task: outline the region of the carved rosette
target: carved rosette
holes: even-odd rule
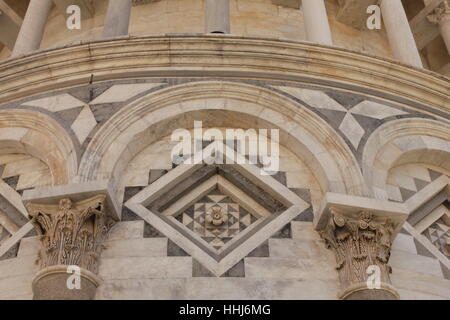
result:
[[[450,19],[450,2],[447,0],[443,2],[433,11],[433,13],[426,18],[432,23],[435,24],[439,24],[444,18],[446,19]]]
[[[388,218],[376,217],[368,211],[361,211],[356,217],[352,216],[345,216],[331,208],[331,217],[327,226],[320,233],[328,248],[333,250],[337,263],[337,268],[343,292],[349,291],[349,288],[368,289],[367,283],[369,266],[378,266],[380,271],[380,281],[386,287],[390,283],[389,276],[391,269],[387,264],[389,259],[393,233],[395,229],[394,223]]]
[[[40,252],[39,261],[42,268],[60,265],[75,265],[85,269],[95,274],[98,272],[98,260],[107,234],[115,221],[105,214],[105,195],[99,195],[88,199],[74,203],[68,198],[60,200],[58,205],[50,204],[43,204],[31,203],[27,204],[27,208],[31,217],[33,217],[37,228],[41,234],[41,240],[43,247]]]

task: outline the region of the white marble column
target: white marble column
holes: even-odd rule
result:
[[[404,9],[401,0],[381,0],[381,7],[383,20],[385,25],[390,45],[396,59],[404,63],[417,67],[423,68],[423,67],[419,52]]]
[[[206,33],[222,33],[226,34],[230,33],[230,7],[229,0],[206,0],[205,5],[205,19]]]
[[[429,21],[438,25],[440,30],[441,35],[446,45],[449,55],[450,53],[450,1],[448,0],[443,2],[439,7],[435,9],[434,13],[428,17]]]
[[[31,0],[28,7],[23,23],[21,27],[11,56],[13,57],[31,52],[39,49],[43,36],[47,19],[53,4],[52,0]]]
[[[304,18],[305,27],[307,40],[316,43],[328,45],[332,45],[332,38],[325,5],[324,0],[302,0],[302,7]]]
[[[130,17],[132,4],[132,0],[109,0],[109,2],[104,25],[103,34],[103,38],[107,38],[127,35],[128,33]]]

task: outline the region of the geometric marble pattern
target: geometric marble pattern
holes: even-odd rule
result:
[[[360,123],[355,116],[363,116],[375,120],[382,120],[394,116],[407,114],[406,112],[381,104],[366,100],[356,104],[348,109],[322,91],[306,89],[294,87],[278,86],[273,87],[305,102],[309,105],[325,115],[329,116],[330,120],[338,122],[334,124],[350,142],[355,149],[358,149],[360,142],[366,131],[365,125]]]
[[[125,101],[138,95],[146,91],[162,85],[162,83],[137,83],[133,84],[122,84],[114,85],[89,103],[92,105],[97,104],[107,103],[120,102]]]
[[[164,85],[161,83],[136,83],[132,84],[120,84],[114,85],[107,89],[98,96],[89,99],[85,99],[86,103],[68,93],[58,94],[22,103],[22,105],[27,106],[42,108],[48,111],[57,113],[60,117],[70,125],[81,145],[85,142],[86,139],[99,122],[97,118],[105,118],[104,114],[111,115],[116,110],[112,104],[117,103],[124,102],[140,94],[159,86]]]
[[[349,139],[353,146],[357,149],[360,142],[365,133],[365,131],[358,122],[351,114],[347,113],[339,127],[339,130]]]
[[[182,213],[176,219],[183,223],[185,226],[199,235],[216,249],[219,249],[258,219],[237,203],[217,189],[215,189]],[[208,216],[212,216],[218,210],[225,221],[221,221],[217,225],[207,219]]]
[[[52,181],[51,173],[47,165],[40,160],[31,156],[23,154],[7,154],[5,155],[0,155],[0,178],[13,189],[20,194],[25,190],[37,187],[41,187],[51,185]]]
[[[197,163],[188,163],[184,161],[125,202],[125,206],[173,242],[216,276],[221,276],[269,238],[280,230],[294,219],[303,215],[310,205],[289,189],[271,176],[262,175],[259,167],[250,164],[234,165],[209,165]],[[210,155],[212,150],[217,151],[216,156],[225,156],[229,162],[230,148],[225,145],[222,152],[217,140],[204,148],[203,155]],[[239,181],[248,181],[249,185],[242,188]],[[264,194],[264,200],[257,198]]]
[[[51,96],[23,103],[22,105],[29,106],[38,107],[43,108],[51,112],[57,112],[79,107],[85,106],[85,103],[76,98],[69,94],[65,93],[60,95]]]
[[[85,106],[79,114],[78,116],[72,124],[71,127],[78,139],[81,146],[85,140],[89,135],[93,128],[94,129],[97,124],[95,117],[89,106]]]
[[[444,255],[450,258],[450,214],[446,218],[442,217],[435,222],[424,231],[423,235],[427,237],[433,245],[437,247]]]
[[[390,170],[387,182],[387,189],[389,200],[401,202],[407,201],[410,198],[429,184],[444,174],[418,164],[406,164]]]

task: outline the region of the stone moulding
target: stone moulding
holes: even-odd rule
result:
[[[359,53],[340,48],[278,39],[244,37],[228,35],[162,35],[158,36],[122,37],[117,39],[77,43],[57,48],[48,49],[0,62],[0,103],[51,90],[96,81],[142,77],[192,76],[230,77],[279,80],[310,83],[331,86],[364,93],[399,102],[424,111],[433,112],[447,118],[450,111],[450,78],[429,71],[408,66],[392,60]]]
[[[31,155],[39,159],[47,164],[52,173],[53,181],[54,185],[67,184],[76,174],[80,152],[76,140],[55,120],[44,113],[33,110],[15,108],[0,110],[0,130],[6,130],[14,128],[21,128],[21,130],[26,130],[26,134],[14,136],[15,144],[22,147],[16,147],[10,151],[20,153],[25,149]],[[6,149],[11,149],[4,134],[0,141],[8,143]]]

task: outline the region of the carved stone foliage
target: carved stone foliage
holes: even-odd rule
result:
[[[325,240],[327,247],[334,251],[337,263],[336,269],[338,270],[341,284],[344,289],[356,284],[362,284],[366,282],[368,278],[368,267],[374,265],[380,268],[380,281],[384,283],[390,283],[389,278],[390,268],[387,264],[389,259],[393,233],[395,229],[394,223],[388,218],[379,218],[366,211],[361,211],[357,217],[347,217],[335,210],[331,209],[331,218],[326,228],[321,233],[322,238]]]
[[[427,16],[427,19],[432,23],[437,24],[445,17],[450,18],[450,1],[446,0],[447,1],[442,2],[433,12],[431,15]]]
[[[76,265],[97,274],[99,256],[103,247],[102,243],[105,239],[109,230],[115,222],[105,214],[105,195],[98,195],[87,199],[73,203],[71,200],[67,198],[60,200],[58,205],[31,203],[27,204],[27,208],[41,234],[41,239],[43,247],[40,253],[40,263],[42,268],[57,265]]]

